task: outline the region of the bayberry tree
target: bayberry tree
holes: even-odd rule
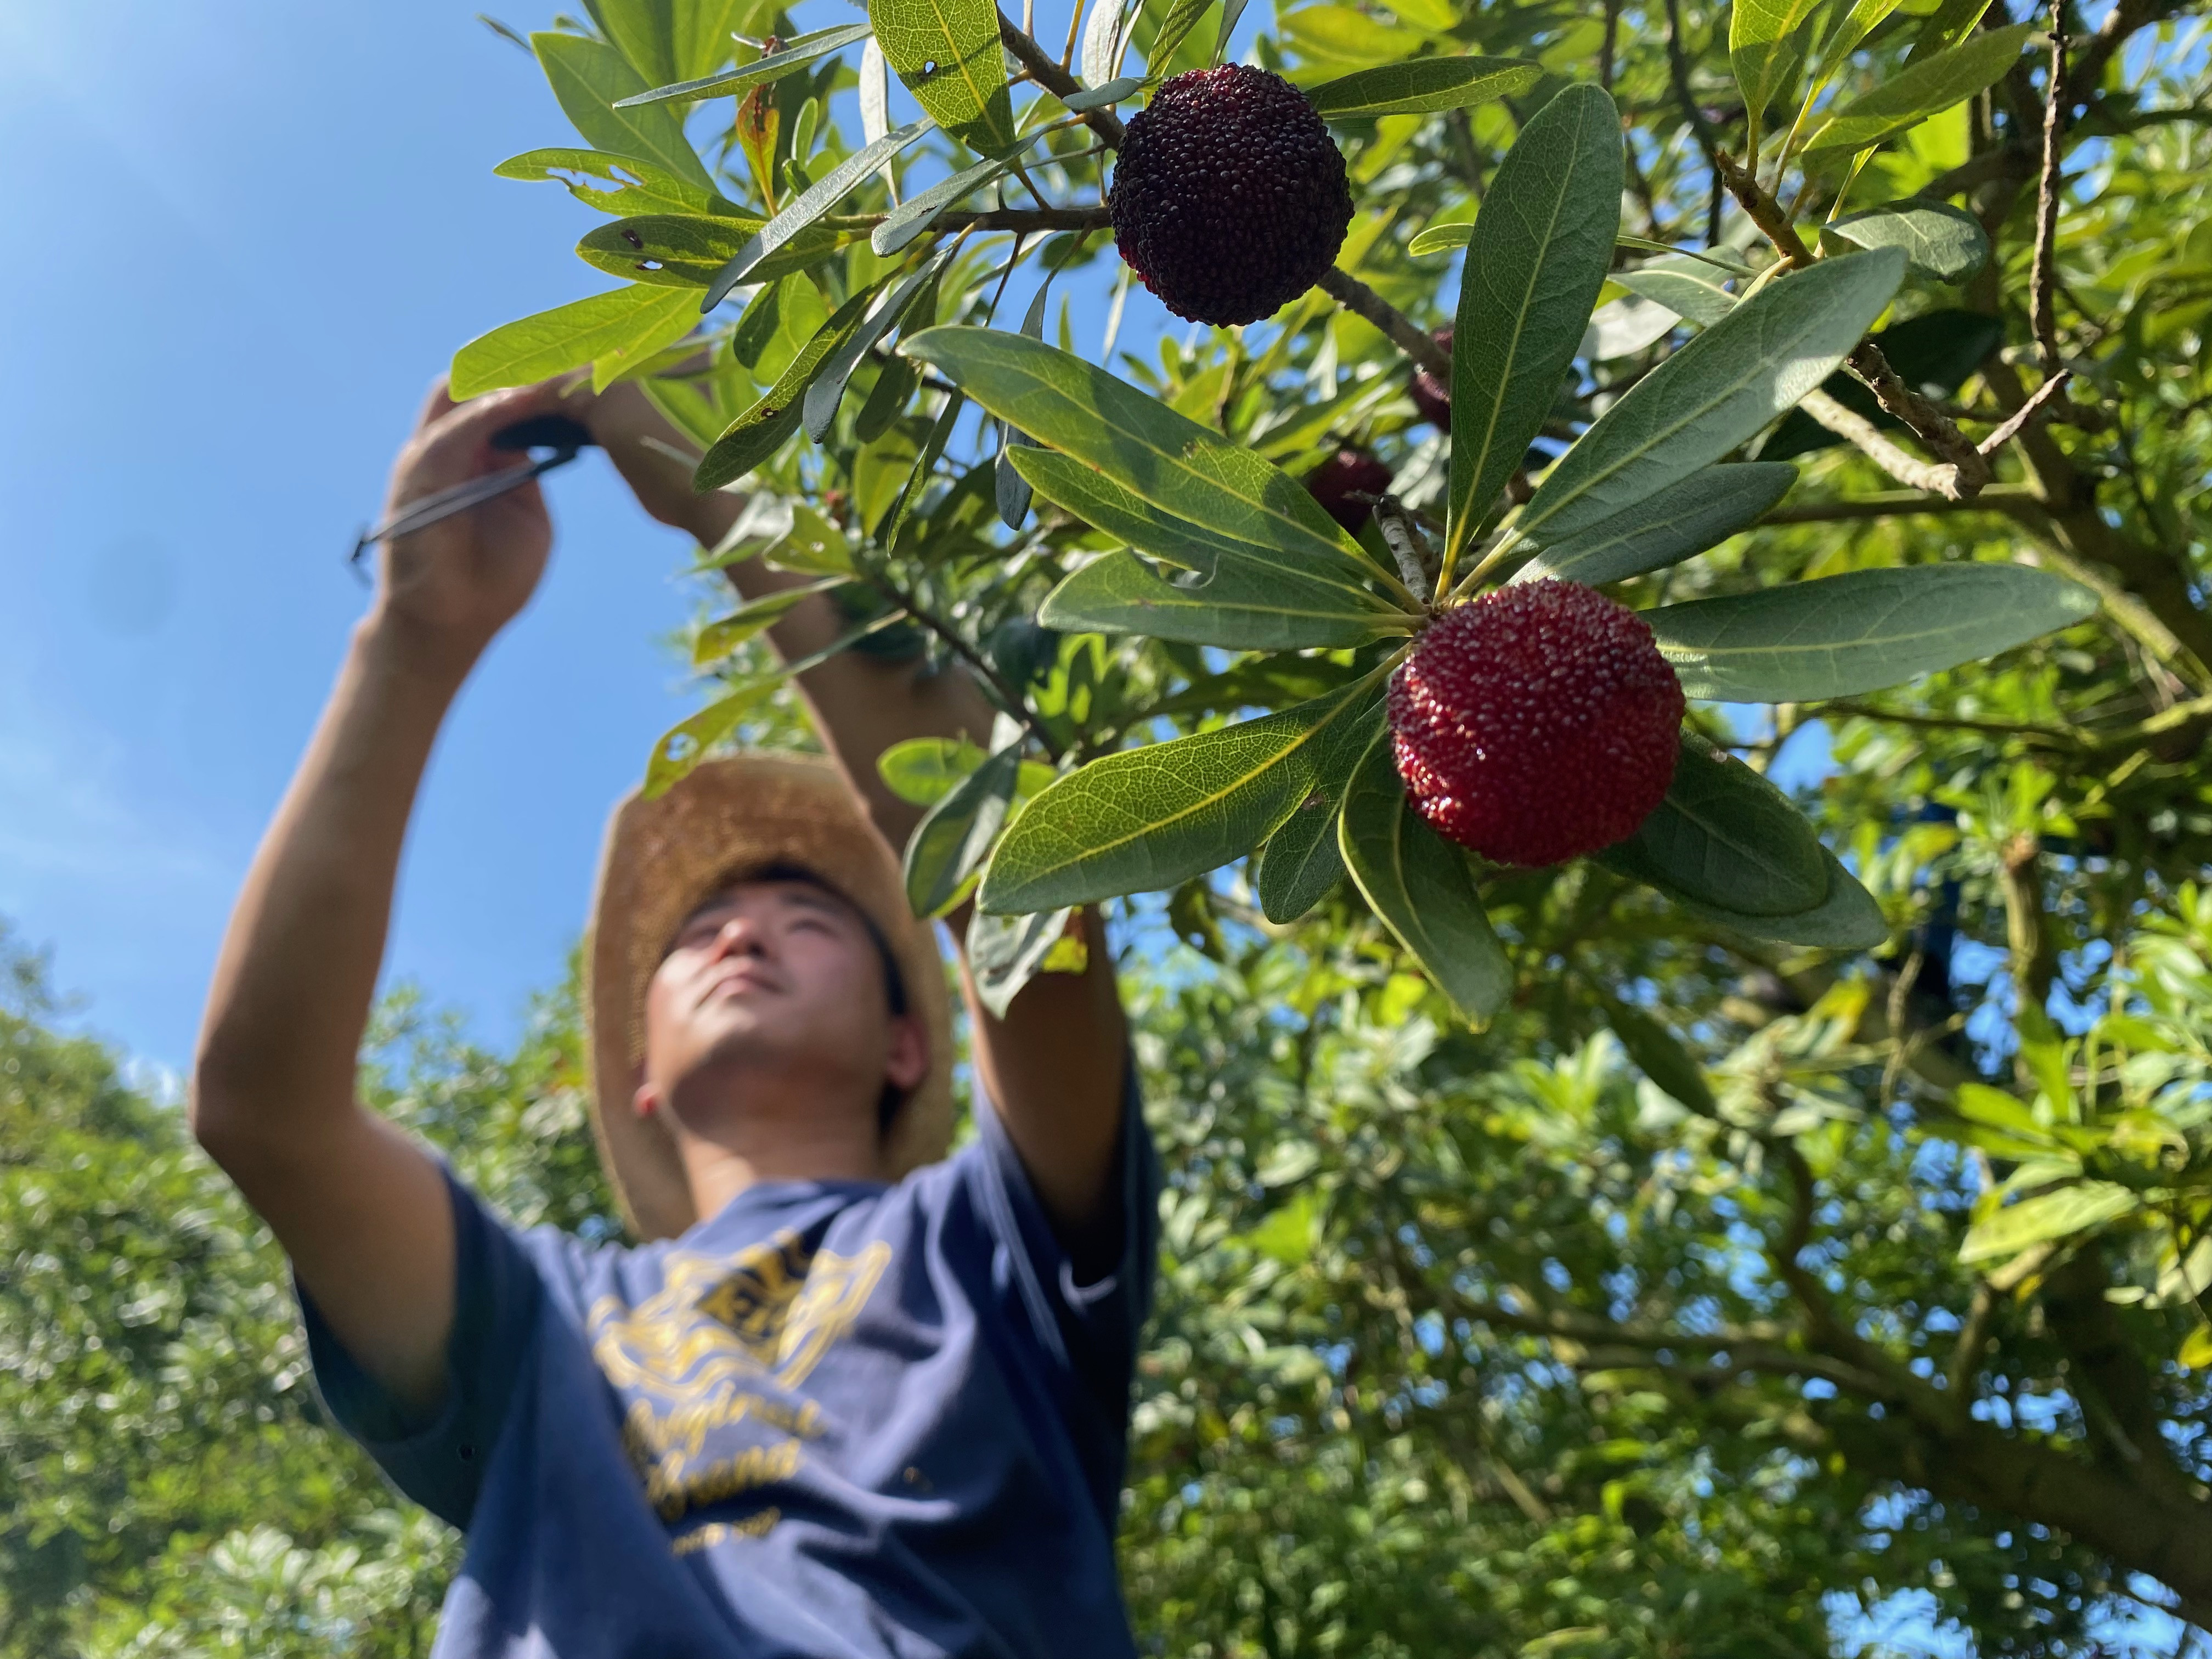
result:
[[[2196,760],[2212,718],[2212,614],[2196,506],[2205,481],[2203,34],[2165,0],[2009,14],[2004,0],[1627,4],[1287,8],[1256,34],[1237,4],[1094,3],[1054,46],[982,0],[875,0],[866,20],[807,32],[764,4],[601,0],[530,43],[586,149],[538,149],[502,165],[607,213],[577,251],[624,286],[483,336],[455,359],[462,393],[561,373],[638,380],[693,450],[698,483],[750,501],[709,568],[761,556],[847,606],[852,649],[923,651],[974,672],[1005,715],[988,748],[915,744],[885,757],[886,777],[933,809],[906,854],[919,911],[979,901],[969,940],[994,999],[1053,966],[1071,907],[1103,899],[1170,927],[1261,1000],[1270,1088],[1212,1115],[1182,1178],[1249,1224],[1179,1236],[1180,1272],[1291,1276],[1271,1316],[1316,1363],[1313,1411],[1420,1421],[1536,1527],[1556,1500],[1482,1446],[1514,1399],[1569,1377],[1621,1439],[1677,1425],[1744,1455],[1741,1476],[1822,1493],[1856,1531],[1938,1527],[1919,1582],[2014,1597],[2030,1646],[2119,1586],[2212,1619],[2203,1365],[2212,1359],[2203,877],[2212,825]],[[653,786],[757,726],[781,678],[757,647],[782,595],[701,626],[694,651],[716,695],[651,755]],[[1180,1380],[1262,1440],[1279,1382],[1187,1366]],[[1581,1149],[1520,1195],[1483,1163],[1516,1143]],[[1662,1248],[1686,1206],[1733,1241],[1724,1267]],[[1277,1633],[1328,1627],[1311,1598],[1243,1612]],[[1583,1073],[1617,1050],[1643,1073],[1639,1106]],[[1128,322],[1139,288],[1189,327]],[[1783,786],[1820,775],[1817,825]],[[1596,1507],[1631,1534],[1625,1486]]]

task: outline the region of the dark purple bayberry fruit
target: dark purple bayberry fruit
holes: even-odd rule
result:
[[[1410,387],[1410,395],[1421,417],[1448,434],[1451,425],[1451,398],[1449,383],[1439,379],[1425,368],[1416,368]],[[1455,326],[1448,325],[1434,331],[1431,337],[1449,357],[1453,349]]]
[[[1304,94],[1279,76],[1247,65],[1226,65],[1169,78],[1127,125],[1107,202],[1122,258],[1171,312],[1188,319],[1222,325],[1243,325],[1267,316],[1313,286],[1334,262],[1353,212],[1343,156]]]
[[[1378,495],[1387,491],[1394,477],[1390,470],[1376,459],[1357,450],[1344,447],[1305,477],[1305,486],[1326,512],[1347,531],[1357,534],[1372,514],[1372,502],[1355,497]]]
[[[1397,769],[1419,812],[1440,834],[1498,863],[1540,867],[1626,840],[1664,797],[1673,778],[1686,697],[1641,617],[1585,586],[1549,579],[1505,586],[1437,617],[1392,678],[1387,710]]]

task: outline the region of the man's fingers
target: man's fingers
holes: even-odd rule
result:
[[[418,432],[425,430],[438,420],[458,406],[450,396],[448,376],[442,373],[434,379],[416,421],[414,429]]]
[[[519,422],[556,409],[560,399],[550,385],[500,390],[450,408],[418,434],[404,456],[395,482],[394,500],[411,499],[485,473],[520,464],[523,457],[493,449],[490,441],[497,433]]]

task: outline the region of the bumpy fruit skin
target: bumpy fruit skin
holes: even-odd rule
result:
[[[1427,629],[1391,681],[1387,709],[1396,766],[1417,811],[1439,833],[1498,863],[1540,867],[1625,841],[1664,797],[1674,775],[1685,696],[1646,624],[1634,613],[1580,584],[1546,580],[1509,586],[1442,615]]]
[[[1241,64],[1179,74],[1165,82],[1128,125],[1107,201],[1121,257],[1170,310],[1187,319],[1222,325],[1243,325],[1267,316],[1310,288],[1334,262],[1353,212],[1343,156],[1303,93],[1277,75]]]
[[[1394,477],[1389,468],[1376,459],[1354,449],[1342,448],[1304,477],[1306,487],[1324,510],[1347,531],[1356,534],[1372,515],[1372,503],[1351,498],[1355,495],[1378,495],[1388,490]]]
[[[1449,386],[1423,368],[1416,368],[1410,387],[1411,397],[1421,417],[1447,434],[1451,428],[1451,400]],[[1455,331],[1455,325],[1447,325],[1434,331],[1431,337],[1448,356],[1452,352]]]

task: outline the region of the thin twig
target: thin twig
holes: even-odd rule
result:
[[[2060,193],[2066,59],[2064,0],[2051,0],[2051,51],[2043,135],[2043,150],[2033,253],[2031,297],[2033,325],[2045,376],[2056,377],[2062,372],[2052,292],[2056,226]]]
[[[1401,351],[1449,386],[1452,374],[1450,356],[1425,331],[1361,281],[1334,265],[1325,272],[1316,285],[1345,307],[1382,330]]]
[[[1773,508],[1756,521],[1762,526],[1823,523],[1914,515],[2006,510],[2009,503],[2039,504],[2040,499],[2032,485],[1996,483],[1988,486],[1971,501],[1960,501],[1908,490],[1873,492],[1847,500],[1805,503]]]
[[[1832,699],[1820,705],[1823,714],[1839,714],[1926,729],[1972,732],[1992,736],[2023,738],[2071,749],[2079,747],[2082,739],[2077,732],[2027,723],[2009,723],[1888,710],[1850,699]]]
[[[2052,373],[2021,407],[1977,446],[1978,451],[1985,457],[1992,454],[2018,434],[2035,416],[2044,403],[2061,392],[2070,379],[2070,371],[2062,368]]]
[[[1819,424],[1854,445],[1901,483],[1963,503],[1975,492],[1962,487],[1959,467],[1954,464],[1931,464],[1920,461],[1899,447],[1864,416],[1848,408],[1822,390],[1816,389],[1806,395],[1799,406]]]
[[[1599,66],[1600,86],[1610,94],[1613,88],[1615,63],[1616,44],[1621,0],[1606,0]]]
[[[1042,88],[1062,99],[1082,89],[1077,79],[1001,11],[998,15],[1001,42]],[[1083,112],[1081,118],[1109,146],[1117,148],[1124,137],[1125,127],[1109,107]]]

